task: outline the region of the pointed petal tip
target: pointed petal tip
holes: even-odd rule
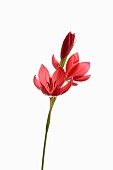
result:
[[[36,74],[33,79],[33,82],[36,87],[40,90],[41,86],[40,82],[39,81],[36,77]]]
[[[77,86],[79,85],[75,82],[72,82],[72,86]]]
[[[80,82],[88,80],[91,76],[92,75],[84,75],[86,76],[76,77],[72,78],[76,81],[79,81]]]
[[[57,69],[59,65],[59,63],[55,58],[53,53],[52,58],[52,64],[55,69]]]

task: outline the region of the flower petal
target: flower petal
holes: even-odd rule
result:
[[[84,75],[86,76],[78,77],[73,77],[73,80],[78,81],[84,81],[88,80],[91,76],[92,75]]]
[[[50,80],[50,76],[49,72],[46,67],[42,64],[39,70],[38,75],[40,83],[44,86],[45,86],[46,90],[48,87],[47,81],[48,83]]]
[[[39,81],[36,77],[36,74],[33,79],[34,84],[40,91],[41,85]]]
[[[72,68],[78,64],[79,62],[79,54],[77,53],[73,54],[68,60],[66,66],[66,74],[68,77],[68,74]]]
[[[77,86],[78,84],[77,83],[73,81],[72,84],[72,86]]]
[[[76,77],[80,77],[85,75],[88,71],[90,67],[90,62],[83,62],[79,63],[71,69],[71,70],[68,75],[68,77],[72,77],[70,76]]]
[[[43,85],[41,85],[41,89],[42,93],[49,96],[50,94],[47,90]]]
[[[68,82],[65,86],[61,87],[61,94],[63,94],[69,90],[72,84],[73,80],[72,79],[69,81]]]
[[[57,86],[51,95],[53,96],[57,96],[61,94],[61,90],[60,86]]]
[[[54,55],[53,53],[52,60],[52,64],[55,69],[57,69],[60,63],[55,59]]]
[[[63,69],[59,67],[60,68],[57,68],[52,77],[52,80],[54,88],[57,86],[61,86],[64,82],[65,77],[65,73]]]

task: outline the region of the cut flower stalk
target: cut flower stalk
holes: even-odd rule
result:
[[[50,124],[51,118],[51,113],[55,102],[57,98],[58,97],[50,97],[50,107],[47,119],[46,124],[45,134],[44,143],[43,149],[42,160],[41,170],[44,170],[44,165],[45,155],[46,145],[48,132]],[[65,59],[61,60],[61,63],[60,61],[61,64],[62,69],[63,68],[65,64],[67,57]]]
[[[44,166],[45,154],[46,145],[48,132],[50,124],[51,118],[51,113],[55,102],[57,98],[58,97],[50,97],[50,107],[47,119],[46,124],[45,134],[44,143],[43,149],[42,160],[41,170],[44,170]],[[60,67],[63,68],[67,59],[67,57],[63,59],[61,59],[60,63]]]
[[[43,149],[42,160],[41,170],[45,169],[44,168],[44,163],[45,153],[47,138],[48,132],[50,124],[51,116],[52,109],[54,105],[56,98],[57,97],[51,97],[50,100],[50,107],[47,119],[46,126],[45,134],[44,143]]]
[[[74,42],[75,38],[75,34],[72,34],[70,31],[65,38],[62,45],[61,49],[60,58],[60,62],[58,62],[54,56],[53,54],[52,59],[52,64],[55,69],[55,71],[52,76],[50,74],[48,69],[42,64],[39,70],[38,75],[35,75],[33,79],[34,85],[44,94],[50,97],[50,106],[47,118],[45,130],[45,134],[43,148],[42,159],[41,170],[44,170],[44,166],[45,154],[47,140],[48,132],[50,126],[51,118],[51,113],[55,102],[57,98],[57,96],[61,95],[67,92],[71,87],[72,86],[76,86],[78,85],[77,82],[82,82],[88,80],[90,77],[90,75],[86,75],[90,67],[90,62],[80,62],[79,58],[79,54],[77,53],[72,54],[68,60],[68,56],[70,53],[75,44]],[[65,66],[66,63],[66,66],[64,70],[63,67]]]

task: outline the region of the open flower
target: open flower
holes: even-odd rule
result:
[[[85,75],[88,71],[90,67],[90,62],[83,62],[79,63],[79,55],[80,54],[76,53],[72,55],[68,60],[66,64],[66,72],[65,70],[66,74],[65,75],[68,80],[71,78],[73,79],[73,85],[79,85],[74,81],[79,81],[79,82],[88,80],[90,77],[90,75]],[[52,59],[52,63],[55,69],[57,69],[59,67],[59,63],[55,58],[53,54]]]
[[[57,68],[55,72],[53,73],[52,77],[51,77],[49,72],[46,67],[42,64],[39,70],[38,75],[38,80],[36,76],[37,75],[35,75],[33,80],[36,87],[40,90],[45,94],[49,96],[57,96],[63,94],[68,91],[72,84],[72,79],[70,79],[65,86],[62,86],[65,80],[65,73],[63,69],[61,68]]]
[[[89,79],[91,75],[85,75],[88,71],[90,67],[90,62],[83,62],[79,63],[79,55],[80,54],[76,53],[72,55],[68,60],[66,64],[66,78],[70,79],[72,76],[74,81],[79,81],[79,82],[88,80]],[[76,83],[75,84],[76,86]]]
[[[72,34],[70,31],[65,38],[62,45],[61,50],[61,54],[60,52],[61,59],[64,59],[66,56],[67,58],[67,56],[71,50],[74,44],[75,36],[75,34]]]

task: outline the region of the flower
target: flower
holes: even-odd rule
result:
[[[82,82],[80,81],[85,81],[89,79],[91,75],[85,75],[88,71],[90,67],[90,62],[83,62],[79,63],[79,55],[80,54],[76,53],[72,55],[68,60],[66,64],[66,69],[65,73],[66,71],[65,75],[67,80],[72,79],[73,79],[73,81],[72,85],[79,85],[74,81]],[[59,63],[55,58],[53,54],[52,59],[52,63],[55,69],[57,69],[59,67]]]
[[[35,86],[45,94],[49,96],[57,96],[63,94],[68,91],[72,84],[72,79],[69,79],[71,80],[67,82],[67,84],[62,87],[63,84],[65,80],[65,73],[63,69],[61,68],[57,68],[55,72],[53,73],[52,77],[51,77],[49,72],[47,68],[42,64],[39,70],[38,75],[38,80],[35,74],[33,81]]]
[[[51,119],[51,115],[53,107],[57,97],[55,97],[63,94],[69,90],[72,85],[74,86],[79,85],[75,82],[77,81],[80,82],[88,80],[90,77],[90,75],[86,75],[90,67],[90,62],[79,62],[79,54],[77,53],[74,54],[67,60],[67,58],[74,44],[75,36],[75,34],[72,34],[70,31],[65,38],[62,45],[60,55],[61,59],[59,63],[55,58],[53,54],[52,59],[52,63],[55,69],[55,71],[51,77],[50,74],[47,68],[42,64],[39,70],[38,75],[35,75],[33,79],[34,85],[44,94],[48,96],[50,96],[50,108],[48,113],[45,131],[44,143],[43,148],[42,159],[41,170],[44,170],[44,164],[46,145],[47,141],[47,137]],[[65,63],[66,65],[65,72],[64,69]],[[65,82],[65,86],[64,84]]]
[[[77,83],[75,82],[74,81],[77,81],[82,82],[80,81],[85,81],[89,79],[91,75],[85,75],[88,71],[90,67],[90,62],[83,62],[79,63],[79,55],[80,54],[76,53],[72,55],[68,60],[66,64],[66,78],[69,79],[73,77],[73,81],[74,80],[73,83],[73,85],[77,85]]]
[[[72,34],[70,31],[65,38],[62,45],[61,50],[61,54],[60,52],[61,59],[64,59],[66,56],[67,58],[67,56],[71,50],[74,44],[75,36],[75,34]]]

